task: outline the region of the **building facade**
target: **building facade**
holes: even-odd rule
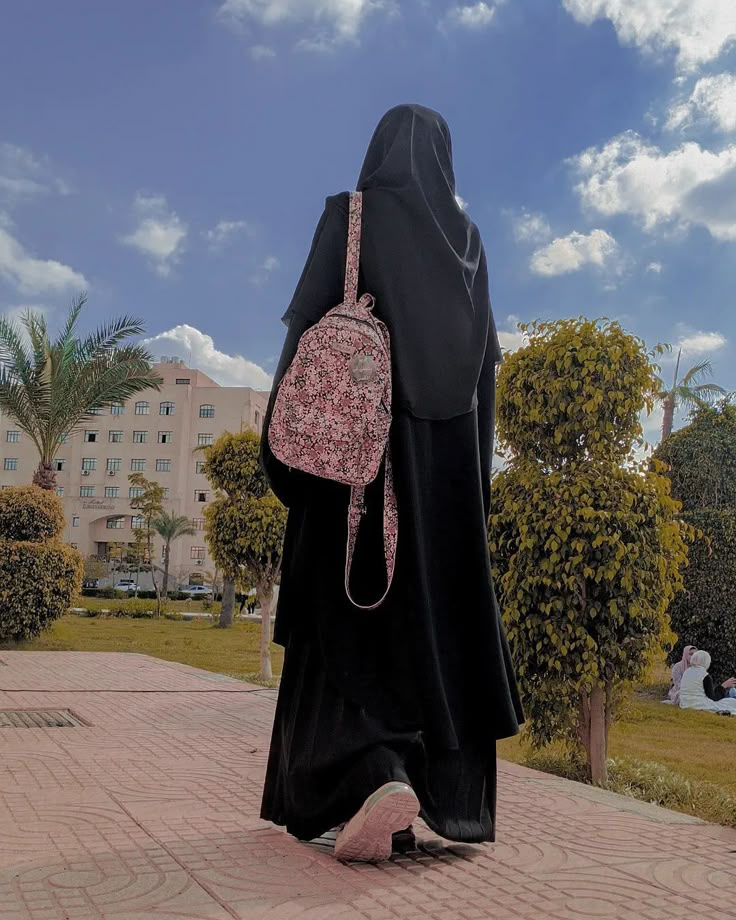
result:
[[[172,579],[184,584],[213,569],[204,535],[204,510],[214,494],[202,471],[203,455],[196,449],[213,443],[223,433],[249,429],[261,433],[270,394],[243,387],[222,387],[200,371],[188,367],[181,361],[172,357],[155,366],[155,373],[164,380],[160,391],[148,390],[125,403],[102,409],[67,437],[55,460],[58,492],[63,499],[66,520],[65,541],[78,547],[83,556],[107,557],[112,544],[132,543],[141,521],[129,507],[137,492],[128,481],[129,474],[138,472],[166,489],[165,508],[171,512],[190,518],[197,534],[178,539],[172,544],[170,566]],[[29,484],[38,463],[37,451],[29,438],[15,427],[13,420],[3,415],[0,419],[0,486]]]

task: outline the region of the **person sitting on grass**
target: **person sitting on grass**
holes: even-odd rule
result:
[[[670,702],[675,705],[679,704],[680,685],[682,678],[690,663],[691,655],[697,650],[695,646],[689,645],[684,647],[682,659],[673,665],[671,670],[672,678],[672,683],[668,693],[668,699],[664,702]]]
[[[715,712],[727,712],[731,714],[736,714],[736,699],[729,696],[730,690],[736,686],[736,678],[731,677],[718,687],[714,686],[714,682],[708,671],[711,664],[711,656],[707,651],[697,650],[691,655],[689,667],[685,671],[680,684],[679,707],[685,709],[694,709]]]

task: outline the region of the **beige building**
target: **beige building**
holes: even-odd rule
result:
[[[103,409],[66,439],[56,459],[58,493],[63,497],[66,519],[65,541],[77,546],[84,556],[106,556],[110,544],[133,542],[135,528],[141,524],[129,507],[135,492],[128,480],[130,473],[141,472],[167,489],[166,509],[191,519],[198,531],[195,536],[179,538],[172,546],[171,563],[172,581],[188,582],[191,577],[213,569],[204,537],[204,509],[212,497],[211,487],[201,471],[203,459],[197,448],[214,442],[223,431],[238,432],[248,428],[261,432],[269,394],[244,387],[222,387],[198,370],[189,368],[177,358],[163,359],[154,369],[164,382],[160,391],[147,390],[126,403]],[[15,428],[12,418],[0,417],[0,486],[29,484],[38,463],[37,453],[31,440]]]

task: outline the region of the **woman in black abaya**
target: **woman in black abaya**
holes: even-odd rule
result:
[[[374,859],[390,855],[392,833],[418,812],[436,833],[453,841],[476,842],[495,840],[496,740],[516,734],[523,717],[511,661],[492,584],[487,539],[495,401],[495,365],[502,357],[489,302],[486,260],[478,230],[456,201],[449,129],[439,114],[418,106],[398,106],[383,117],[371,141],[357,187],[364,193],[360,289],[376,296],[376,315],[388,325],[392,344],[394,412],[391,440],[399,514],[399,539],[394,580],[386,601],[370,613],[352,607],[343,589],[349,488],[289,470],[275,459],[264,436],[263,463],[274,490],[289,510],[275,638],[286,652],[261,815],[306,841],[345,824],[336,849],[341,858]],[[273,393],[293,359],[302,333],[342,300],[349,200],[347,192],[328,199],[301,279],[285,318],[288,330]],[[360,532],[351,581],[358,602],[370,603],[382,594],[386,579],[382,537],[382,474],[367,492],[367,516]]]

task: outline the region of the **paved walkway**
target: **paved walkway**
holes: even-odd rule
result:
[[[134,654],[0,652],[0,709],[70,710],[83,725],[56,728],[0,727],[0,919],[5,920],[222,920],[394,920],[516,920],[591,920],[622,917],[627,920],[736,919],[736,832],[508,764],[500,768],[499,842],[485,847],[445,846],[424,829],[420,851],[379,867],[337,865],[327,844],[303,846],[257,818],[275,695],[227,678]]]

